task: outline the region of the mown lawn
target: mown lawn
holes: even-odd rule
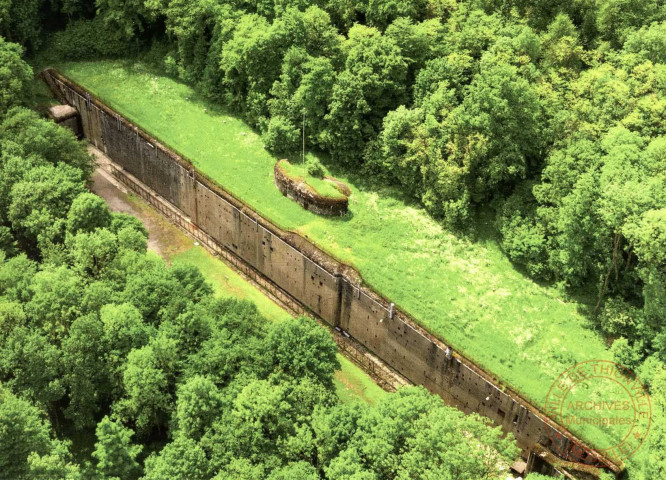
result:
[[[61,71],[88,89],[124,115],[194,162],[198,168],[281,227],[299,232],[339,259],[355,266],[362,274],[364,281],[391,299],[427,329],[470,357],[537,404],[542,403],[551,384],[559,374],[578,361],[611,358],[602,338],[586,327],[587,322],[576,303],[562,301],[554,288],[541,286],[522,275],[505,257],[493,239],[472,242],[450,233],[418,206],[402,197],[398,191],[373,187],[362,179],[336,171],[334,175],[351,187],[350,214],[342,218],[323,218],[303,210],[297,204],[282,196],[273,183],[273,167],[276,159],[264,149],[260,137],[241,120],[202,100],[190,87],[149,70],[142,63],[126,61],[101,61],[59,64]],[[591,427],[579,433],[593,442],[603,439],[606,434]]]

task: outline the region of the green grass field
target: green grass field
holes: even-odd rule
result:
[[[202,100],[190,87],[150,70],[141,63],[130,61],[100,61],[58,64],[58,68],[121,113],[191,160],[202,171],[278,225],[302,234],[339,259],[356,267],[361,273],[365,282],[389,298],[427,329],[470,357],[538,405],[542,403],[551,384],[559,373],[578,361],[611,358],[602,338],[587,327],[587,320],[579,311],[580,305],[559,299],[556,289],[537,284],[516,270],[503,254],[493,238],[471,242],[447,231],[420,207],[406,199],[396,190],[374,187],[359,178],[336,171],[334,175],[349,185],[352,191],[349,204],[350,214],[340,218],[323,218],[306,211],[280,194],[273,184],[273,167],[276,160],[263,147],[260,137],[241,120]],[[577,432],[593,442],[606,437],[606,433],[590,428]]]

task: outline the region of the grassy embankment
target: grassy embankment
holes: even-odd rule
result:
[[[537,284],[515,269],[492,238],[471,242],[447,231],[421,208],[403,197],[397,190],[374,187],[356,176],[336,172],[336,177],[351,186],[350,215],[340,218],[324,218],[303,210],[294,202],[282,196],[273,183],[273,167],[276,160],[263,147],[260,137],[241,120],[202,100],[190,87],[154,72],[139,63],[115,61],[60,63],[60,70],[84,86],[121,113],[194,162],[198,168],[278,225],[302,234],[342,261],[354,265],[361,273],[365,281],[413,316],[423,326],[473,359],[538,405],[542,403],[551,384],[559,374],[578,361],[611,358],[603,339],[589,328],[578,304],[561,300],[556,289]],[[614,434],[594,427],[583,427],[577,433],[598,446],[609,446]]]

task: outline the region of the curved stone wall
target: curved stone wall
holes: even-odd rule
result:
[[[343,198],[331,198],[320,195],[304,182],[298,180],[290,177],[281,167],[281,162],[276,163],[274,170],[274,178],[275,184],[282,194],[295,201],[305,209],[320,215],[335,216],[345,215],[348,211],[348,199],[346,194]]]

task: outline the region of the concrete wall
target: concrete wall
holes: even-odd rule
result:
[[[554,424],[536,408],[507,388],[502,387],[493,377],[460,354],[448,352],[445,344],[427,333],[404,314],[394,309],[388,301],[360,284],[358,273],[339,263],[297,235],[282,231],[255,213],[192,167],[190,163],[163,147],[155,140],[101,103],[92,98],[82,89],[54,71],[48,70],[43,75],[54,92],[80,112],[85,136],[128,172],[160,195],[178,209],[222,248],[250,266],[324,321],[347,332],[359,342],[413,383],[422,385],[465,412],[476,412],[489,418],[505,431],[514,433],[525,455],[538,443],[548,447],[552,438],[561,438],[558,451],[582,451],[581,456],[570,460],[604,464],[616,472],[622,469],[583,444],[561,427]],[[578,444],[582,449],[566,448]]]

